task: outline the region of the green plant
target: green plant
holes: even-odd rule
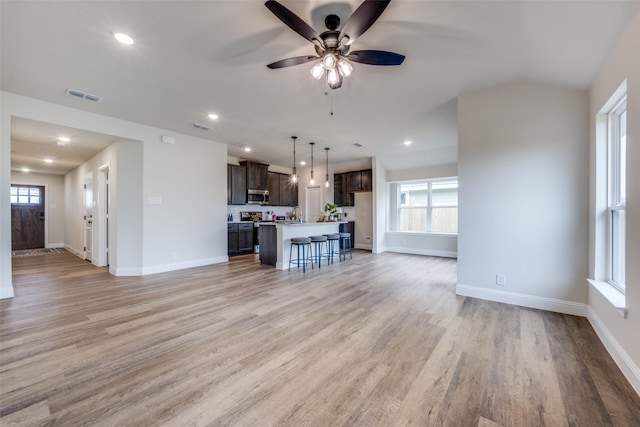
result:
[[[333,219],[337,219],[337,205],[332,203],[327,203],[325,206],[324,211],[328,214],[329,218]]]

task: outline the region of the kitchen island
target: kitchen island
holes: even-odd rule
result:
[[[261,223],[259,230],[260,254],[260,260],[261,264],[272,265],[281,270],[289,268],[290,245],[292,237],[308,237],[314,235],[321,235],[339,232],[339,225],[343,222],[329,222],[309,223],[287,222],[277,222],[273,223]],[[293,253],[293,258],[297,257],[297,253]]]

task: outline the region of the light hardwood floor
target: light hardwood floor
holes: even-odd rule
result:
[[[628,384],[585,319],[456,296],[456,260],[386,253],[378,255],[356,250],[353,259],[314,271],[281,271],[259,265],[254,256],[234,258],[229,263],[143,277],[113,277],[103,268],[96,268],[70,254],[13,259],[15,298],[1,302],[0,425],[66,425],[143,426],[147,425],[320,426],[542,426],[640,426],[640,399]]]

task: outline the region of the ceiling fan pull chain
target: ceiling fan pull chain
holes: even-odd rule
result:
[[[334,99],[333,92],[331,92],[331,110],[330,114],[333,118],[334,114]]]

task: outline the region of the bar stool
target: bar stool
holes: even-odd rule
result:
[[[352,250],[351,233],[339,233],[340,237],[340,247],[339,258],[342,262],[344,256],[344,261],[346,261],[346,257],[347,251],[350,255],[350,259],[352,259]]]
[[[323,256],[322,251],[324,245],[327,250],[327,237],[322,235],[317,235],[315,236],[310,236],[309,238],[311,242],[315,247],[311,253],[311,258],[312,266],[315,261],[317,261],[319,269],[321,267],[321,263]],[[327,257],[327,259],[329,265],[329,261]],[[315,250],[315,254],[313,253]]]
[[[311,251],[311,239],[307,237],[292,237],[290,246],[289,269],[290,272],[291,265],[294,261],[299,269],[301,260],[302,262],[303,272],[306,272],[306,263],[311,262],[313,267],[313,262],[309,258]],[[297,250],[297,258],[292,261],[292,254],[294,245]],[[309,255],[308,257],[305,253],[305,249],[308,245]],[[300,258],[300,250],[302,247],[302,258]]]
[[[334,255],[338,254],[340,257],[340,239],[341,237],[339,233],[333,233],[331,234],[324,234],[325,237],[327,237],[327,244],[328,248],[327,259],[331,261],[331,264],[333,264]]]

